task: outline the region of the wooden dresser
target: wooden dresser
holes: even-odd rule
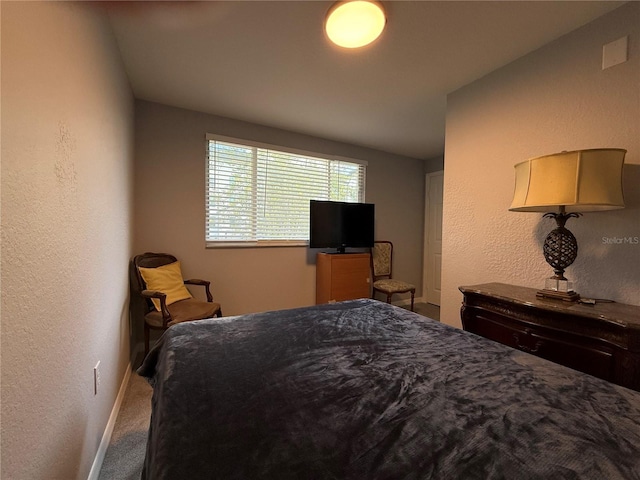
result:
[[[316,259],[316,304],[320,304],[362,298],[369,298],[371,290],[370,273],[370,253],[350,253],[340,254],[318,253]]]
[[[463,329],[515,348],[632,389],[640,391],[640,307],[616,303],[598,303],[590,305],[536,297],[536,289],[497,283],[490,283],[480,285],[459,287],[464,296],[461,316]]]

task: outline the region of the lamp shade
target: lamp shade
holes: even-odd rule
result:
[[[622,187],[622,171],[626,149],[588,149],[564,152],[533,158],[515,165],[516,178],[513,201],[509,210],[524,212],[547,212],[555,210],[559,207],[565,207],[565,212],[581,212],[598,211],[625,208]]]

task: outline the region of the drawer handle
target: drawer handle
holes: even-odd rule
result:
[[[533,347],[530,347],[526,345],[521,344],[520,341],[519,335],[515,332],[513,335],[516,341],[516,347],[519,349],[529,353],[537,353],[539,349],[539,348],[542,344],[542,341],[538,340]],[[525,331],[525,335],[529,335],[529,331]]]

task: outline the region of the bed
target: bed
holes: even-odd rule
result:
[[[382,302],[369,299],[178,324],[166,331],[137,371],[153,385],[152,412],[143,476],[146,480],[185,479],[588,479],[640,479],[640,394]]]

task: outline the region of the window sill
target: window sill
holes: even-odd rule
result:
[[[268,241],[206,241],[206,248],[216,249],[217,248],[252,248],[275,247],[308,247],[309,245],[308,241],[304,240],[276,240]]]

